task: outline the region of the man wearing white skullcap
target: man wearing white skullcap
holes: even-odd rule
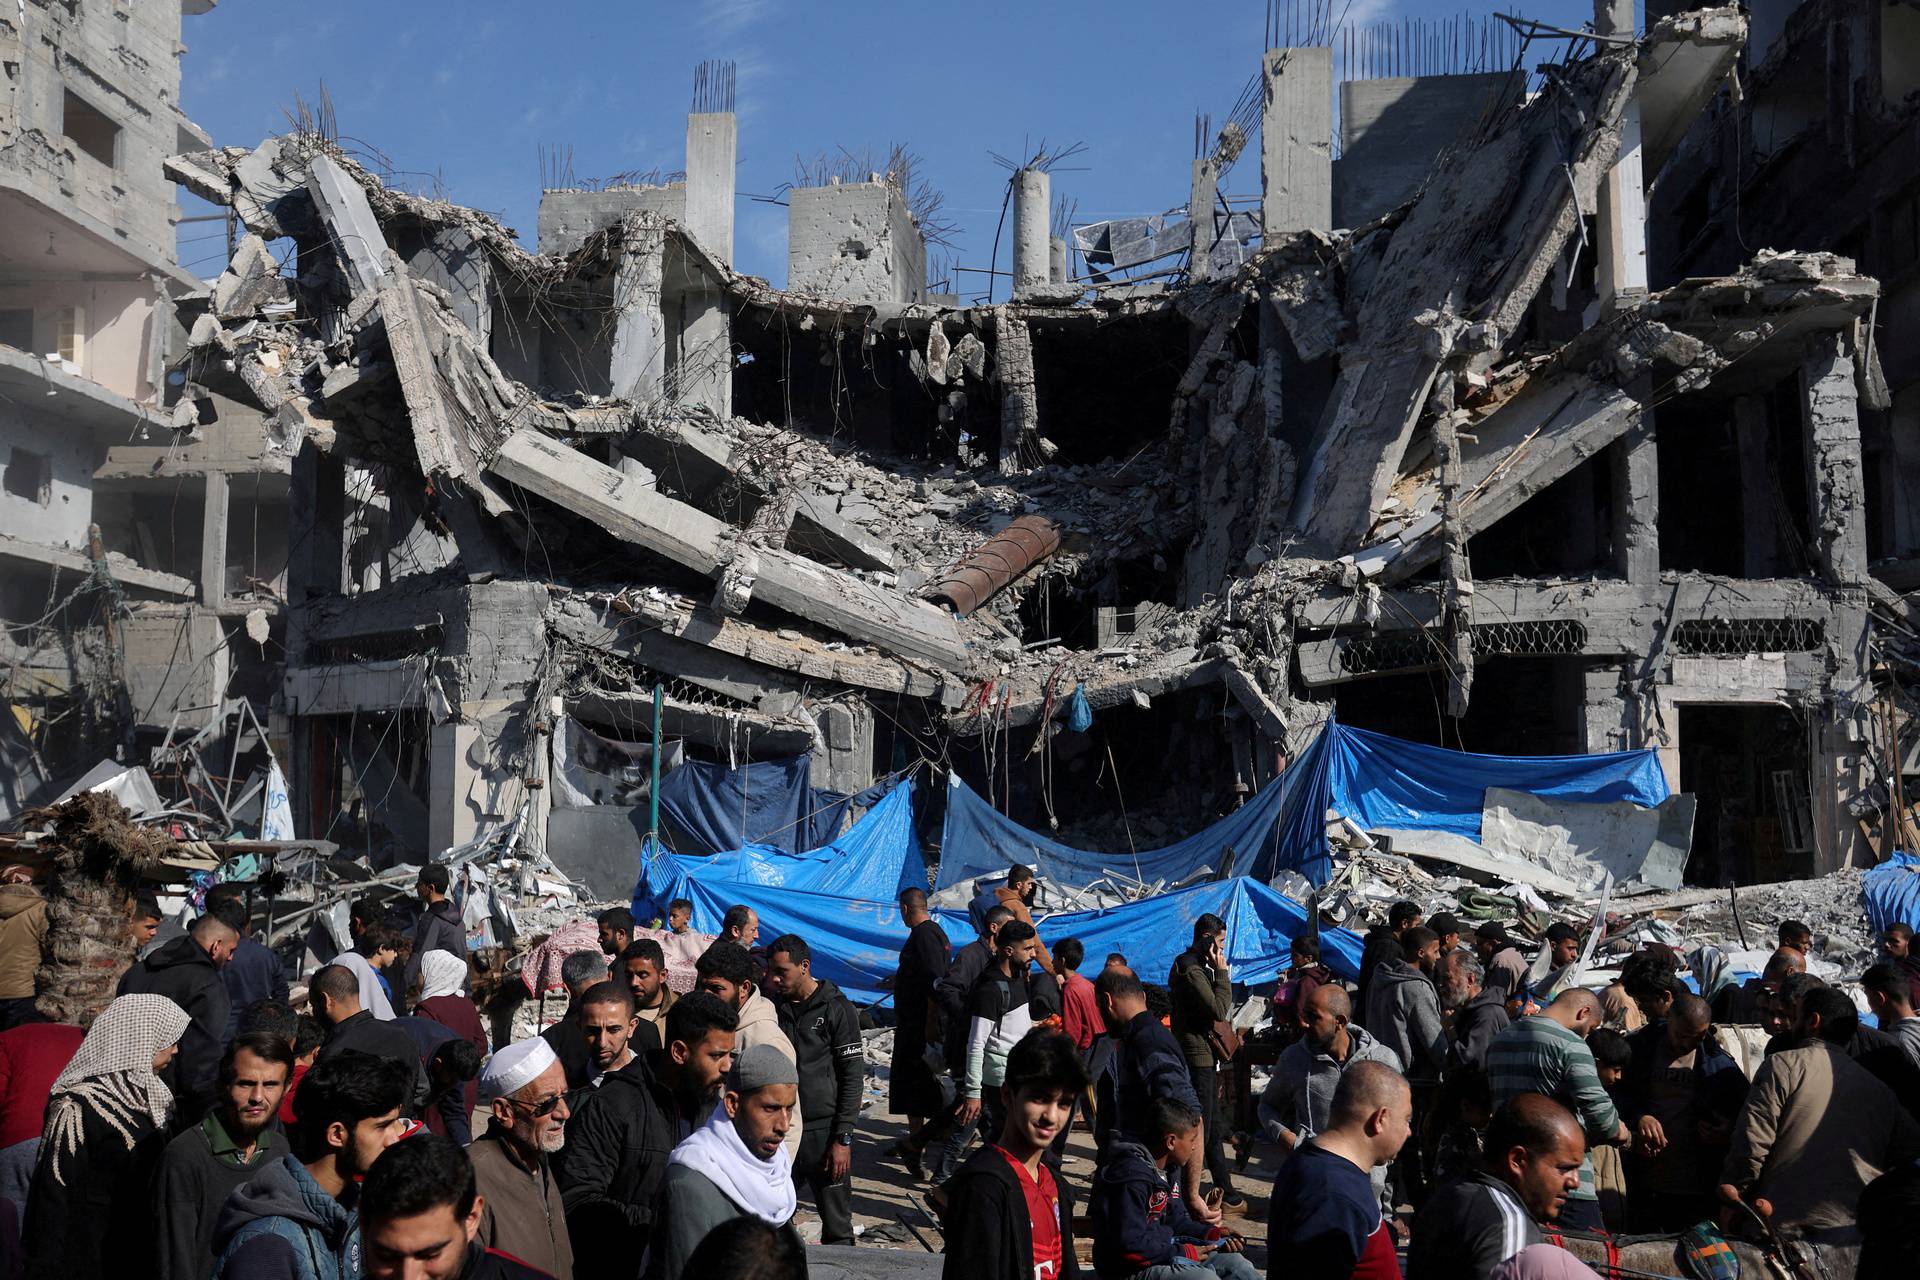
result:
[[[502,1047],[487,1062],[480,1076],[480,1095],[493,1117],[488,1131],[469,1146],[478,1189],[485,1202],[478,1236],[484,1247],[501,1250],[561,1280],[572,1280],[573,1256],[565,1220],[562,1193],[549,1168],[549,1154],[561,1148],[568,1114],[564,1068],[547,1040],[535,1037]]]

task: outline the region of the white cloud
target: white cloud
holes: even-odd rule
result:
[[[777,8],[778,0],[706,0],[702,7],[706,30],[714,36],[725,37],[736,35],[757,24]]]

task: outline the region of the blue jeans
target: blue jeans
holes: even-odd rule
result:
[[[1180,1262],[1151,1266],[1133,1274],[1128,1280],[1201,1280],[1194,1273],[1200,1270],[1207,1270],[1222,1280],[1260,1280],[1259,1273],[1243,1253],[1216,1252],[1206,1262]]]

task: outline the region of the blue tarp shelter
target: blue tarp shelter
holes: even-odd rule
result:
[[[661,780],[660,803],[665,842],[679,854],[702,855],[734,850],[750,845],[772,846],[791,853],[816,848],[833,838],[844,822],[851,797],[811,787],[809,758],[804,755],[783,760],[751,762],[737,767],[690,760],[669,771]]]
[[[1089,958],[1119,950],[1145,981],[1164,982],[1175,957],[1190,944],[1193,920],[1208,911],[1227,922],[1227,951],[1236,982],[1254,984],[1275,981],[1287,965],[1291,940],[1306,929],[1305,908],[1255,880],[1239,877],[1223,882],[1209,882],[1120,907],[1050,916],[1038,924],[1041,935],[1050,944],[1069,936],[1081,938]],[[878,980],[894,972],[907,931],[893,902],[820,894],[745,882],[709,882],[697,877],[687,882],[685,895],[694,903],[694,928],[717,932],[725,910],[736,902],[752,907],[760,919],[762,943],[789,931],[806,938],[813,950],[813,973],[837,984],[856,1004],[877,1001],[886,994]],[[1363,940],[1347,930],[1324,928],[1320,935],[1324,962],[1342,976],[1356,978]],[[973,937],[964,910],[936,913],[956,948]]]
[[[1862,879],[1862,891],[1870,924],[1876,934],[1882,933],[1892,923],[1899,922],[1913,926],[1920,917],[1920,858],[1903,852],[1895,852],[1889,860],[1869,870]]]
[[[795,853],[773,844],[751,844],[704,858],[673,853],[655,847],[643,853],[642,876],[633,893],[635,918],[663,917],[672,898],[689,896],[685,888],[693,878],[714,886],[753,885],[847,897],[869,896],[891,900],[908,884],[924,884],[925,868],[913,821],[913,779],[901,780],[847,831],[820,847]]]

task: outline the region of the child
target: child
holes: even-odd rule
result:
[[[1071,1231],[1072,1207],[1066,1192],[1041,1157],[1065,1125],[1074,1099],[1087,1088],[1088,1078],[1072,1042],[1062,1035],[1041,1031],[1028,1034],[1007,1054],[1000,1107],[1005,1117],[995,1142],[976,1151],[945,1185],[944,1238],[960,1246],[947,1252],[943,1275],[947,1280],[1072,1280],[1079,1275]]]
[[[690,900],[681,898],[670,901],[667,916],[667,927],[675,935],[687,933],[690,927],[692,904]]]
[[[1105,1151],[1091,1191],[1090,1212],[1094,1236],[1094,1263],[1101,1280],[1166,1280],[1175,1269],[1200,1266],[1228,1280],[1256,1280],[1258,1273],[1244,1256],[1244,1239],[1236,1233],[1201,1223],[1191,1217],[1184,1204],[1182,1177],[1201,1140],[1201,1116],[1194,1108],[1172,1098],[1155,1098],[1149,1110],[1152,1148],[1116,1138]]]
[[[1591,1150],[1596,1188],[1603,1221],[1609,1231],[1617,1233],[1625,1230],[1627,1193],[1622,1149],[1616,1146],[1596,1144]],[[1626,1036],[1614,1030],[1599,1027],[1588,1036],[1588,1044],[1602,1086],[1617,1100],[1619,1086],[1633,1055]]]

